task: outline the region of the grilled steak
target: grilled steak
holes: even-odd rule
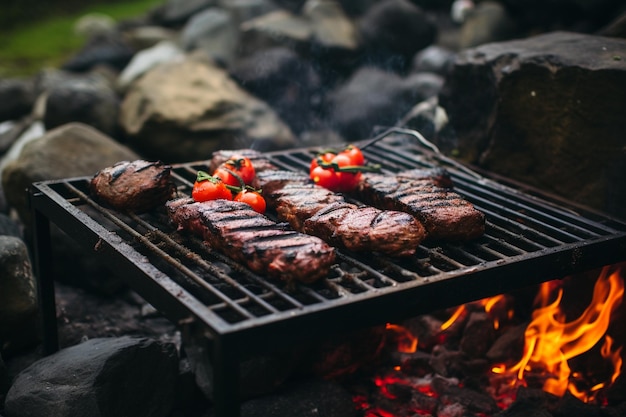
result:
[[[188,197],[167,202],[168,214],[173,223],[177,225],[179,229],[188,231],[199,236],[213,248],[220,251],[234,260],[242,263],[255,272],[290,283],[296,281],[311,283],[328,275],[330,268],[335,260],[334,249],[319,238],[291,230],[284,224],[276,223],[253,210],[245,203],[223,200],[214,200],[198,203]]]
[[[122,161],[101,170],[90,180],[90,191],[96,200],[106,204],[116,209],[134,212],[145,212],[163,204],[173,196],[175,189],[171,176],[171,167],[159,161],[151,162],[141,160]]]
[[[312,216],[318,211],[333,202],[344,202],[343,197],[315,184],[311,183],[299,184],[291,183],[280,189],[274,191],[266,196],[266,200],[270,201],[272,206],[276,211],[280,219],[287,222],[296,230],[303,231],[303,221]]]
[[[403,171],[396,174],[396,177],[419,180],[430,180],[436,186],[444,188],[453,188],[453,181],[448,171],[443,168],[437,167],[435,168],[419,168]]]
[[[257,187],[263,188],[263,193],[269,206],[274,208],[279,218],[287,222],[296,230],[319,237],[334,245],[353,251],[375,251],[396,256],[406,256],[413,253],[425,237],[425,231],[422,225],[412,216],[396,211],[384,211],[371,207],[365,207],[347,203],[344,197],[323,187],[313,184],[305,174],[278,170],[257,175]]]
[[[485,230],[485,216],[468,201],[452,190],[436,186],[431,179],[414,179],[395,176],[376,174],[366,174],[354,193],[359,199],[382,209],[398,210],[412,214],[423,224],[427,231],[429,238],[436,239],[456,240],[460,241],[473,239],[482,236]]]
[[[425,230],[413,216],[403,212],[384,210],[380,210],[370,206],[359,206],[345,202],[336,202],[325,206],[303,222],[303,232],[317,236],[330,243],[354,251],[374,251],[397,256],[407,256],[413,254],[420,242],[424,240],[426,234]]]
[[[261,189],[264,195],[270,196],[277,191],[289,184],[294,184],[298,185],[307,184],[312,184],[309,178],[309,176],[302,172],[289,171],[285,170],[265,170],[257,173],[252,185],[257,189]]]

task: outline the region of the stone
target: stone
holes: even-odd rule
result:
[[[21,220],[28,226],[30,222],[30,212],[25,191],[33,182],[74,177],[86,175],[93,175],[99,170],[122,160],[138,159],[137,153],[94,128],[81,123],[69,123],[46,132],[42,137],[25,145],[17,159],[10,162],[5,166],[2,175],[2,183],[7,200],[17,211]]]
[[[448,73],[450,67],[454,61],[456,53],[449,49],[438,45],[432,45],[417,53],[412,60],[411,72],[428,72],[438,74],[444,76]]]
[[[459,138],[455,147],[442,150],[476,166],[622,218],[626,217],[626,183],[622,180],[626,174],[625,138],[626,120],[618,109],[626,108],[626,90],[617,86],[626,85],[626,40],[567,32],[554,32],[521,40],[488,44],[459,53],[439,97]]]
[[[205,52],[209,57],[227,67],[234,58],[238,41],[238,32],[231,14],[224,10],[219,8],[208,8],[192,16],[180,32],[180,43],[183,49],[187,51],[193,51],[199,49]]]
[[[32,79],[12,78],[0,78],[0,122],[18,119],[30,113],[34,104],[36,96],[34,86]]]
[[[406,70],[410,66],[413,56],[418,52],[434,43],[438,31],[434,21],[420,8],[408,0],[383,0],[371,6],[359,21],[359,31],[362,41],[364,61],[387,69],[401,72]]]
[[[0,352],[11,353],[33,345],[39,341],[37,321],[37,314],[38,310],[36,294],[36,285],[31,266],[28,250],[25,243],[19,237],[9,236],[0,236],[0,286],[1,290],[0,295]]]
[[[352,402],[352,397],[344,388],[334,382],[319,380],[315,380],[289,384],[284,391],[252,400],[243,403],[241,409],[241,417],[316,417],[320,416],[335,417],[353,417],[357,414]]]
[[[240,29],[240,41],[238,49],[238,55],[244,57],[263,49],[280,46],[295,49],[306,47],[313,36],[313,28],[311,22],[302,16],[296,15],[285,10],[276,10],[249,20],[241,24]]]
[[[340,4],[336,1],[328,0],[309,0],[304,4],[303,15],[312,22],[313,32],[313,41],[325,48],[335,48],[344,50],[353,51],[357,49],[359,45],[357,28],[354,22],[343,11]]]
[[[156,25],[175,28],[183,25],[193,16],[197,13],[205,9],[216,5],[216,0],[167,0],[160,6],[151,13],[151,18]]]
[[[459,49],[464,49],[492,42],[508,40],[518,36],[520,32],[515,21],[509,14],[505,7],[500,2],[494,1],[485,1],[479,3],[471,10],[467,13],[461,29],[459,41]]]
[[[350,141],[372,137],[373,130],[377,125],[384,126],[394,126],[417,103],[427,99],[429,95],[435,94],[443,83],[443,79],[435,74],[415,74],[409,77],[405,77],[373,67],[361,67],[347,81],[329,94],[329,104],[332,110],[329,123],[344,137]]]
[[[295,133],[299,133],[315,124],[317,117],[314,103],[319,100],[319,92],[322,88],[320,77],[310,62],[301,58],[296,52],[284,47],[276,47],[263,50],[237,62],[232,67],[229,72],[242,88],[263,100],[272,107],[280,117]]]
[[[0,236],[11,236],[15,237],[22,238],[22,232],[19,224],[15,220],[3,213],[0,213]]]
[[[149,158],[159,159],[169,163],[207,159],[213,151],[220,149],[254,148],[259,150],[282,149],[294,146],[296,142],[294,134],[267,104],[239,87],[235,81],[222,69],[207,61],[190,57],[186,60],[162,64],[151,70],[131,86],[121,106],[121,124],[129,138],[131,145]]]
[[[91,126],[105,134],[115,136],[117,132],[117,125],[119,109],[119,100],[117,94],[109,84],[106,78],[97,74],[87,74],[89,75],[69,77],[51,87],[47,92],[43,122],[47,131],[72,122],[79,122]]]
[[[62,70],[76,72],[86,72],[98,66],[107,66],[119,71],[125,67],[135,53],[135,51],[119,32],[109,32],[99,33],[89,38],[83,47],[78,52],[61,65]]]
[[[152,68],[161,63],[174,61],[183,58],[184,52],[175,41],[162,41],[151,47],[138,52],[120,74],[117,80],[117,87],[124,93],[134,81]]]
[[[6,396],[5,411],[9,417],[32,417],[45,415],[51,417],[125,417],[167,417],[173,406],[176,381],[178,374],[178,355],[174,346],[147,338],[136,338],[126,336],[115,338],[96,338],[61,350],[37,361],[18,374]]]

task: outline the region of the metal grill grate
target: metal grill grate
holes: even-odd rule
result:
[[[37,272],[40,281],[47,342],[50,351],[55,349],[54,299],[49,254],[49,220],[80,242],[122,277],[149,302],[173,320],[201,324],[214,344],[213,358],[216,365],[216,390],[223,390],[215,407],[226,415],[236,415],[236,378],[230,375],[239,355],[251,349],[270,349],[305,338],[322,336],[359,327],[380,324],[518,289],[551,279],[626,260],[626,225],[614,219],[569,205],[562,207],[546,197],[538,197],[487,179],[428,149],[409,136],[398,133],[363,149],[367,160],[382,165],[384,172],[443,166],[451,173],[456,190],[486,214],[487,225],[484,237],[466,243],[424,242],[413,257],[400,259],[369,254],[339,253],[338,261],[328,277],[314,284],[284,288],[282,284],[257,275],[209,248],[198,239],[176,231],[168,221],[164,208],[140,215],[120,213],[97,204],[89,195],[87,177],[48,181],[32,184],[31,201],[36,223],[35,231]],[[272,163],[284,169],[307,170],[315,149],[298,149],[265,154]],[[208,170],[206,161],[174,165],[172,172],[180,195],[188,195],[198,170]]]

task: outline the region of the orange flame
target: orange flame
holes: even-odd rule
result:
[[[397,344],[397,348],[398,352],[407,353],[412,353],[416,352],[418,344],[418,338],[412,334],[409,330],[402,326],[394,324],[388,323],[386,325],[386,330],[393,332],[396,336]]]
[[[605,267],[595,285],[591,303],[578,318],[570,322],[565,322],[565,317],[559,307],[563,294],[562,288],[556,288],[557,292],[556,298],[552,303],[548,302],[555,289],[553,283],[542,284],[537,298],[542,305],[534,311],[532,320],[525,332],[525,345],[523,357],[517,364],[507,370],[501,366],[493,368],[492,372],[516,374],[518,380],[522,381],[525,372],[538,371],[547,376],[542,390],[560,397],[567,391],[583,401],[592,402],[599,390],[617,379],[622,365],[621,348],[613,350],[613,340],[605,334],[609,326],[612,311],[621,303],[624,292],[624,285],[620,269],[611,273],[611,267]],[[572,373],[568,361],[594,347],[604,337],[605,341],[601,351],[603,357],[610,360],[614,370],[609,383],[600,383],[586,390],[579,390],[575,383],[577,375]]]

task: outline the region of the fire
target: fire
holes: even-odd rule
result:
[[[624,281],[621,275],[621,269],[614,270],[609,267],[605,267],[596,282],[591,302],[582,314],[576,319],[568,322],[560,307],[563,295],[562,288],[555,287],[553,283],[543,283],[537,296],[539,307],[534,310],[531,322],[526,329],[524,353],[522,359],[509,369],[501,365],[492,369],[493,373],[515,375],[518,381],[524,383],[524,373],[538,373],[544,376],[543,391],[562,397],[567,391],[584,402],[594,402],[598,392],[618,378],[622,364],[621,347],[614,348],[612,339],[606,333],[609,326],[612,311],[621,303],[624,292]],[[581,375],[571,370],[568,360],[588,351],[598,344],[603,338],[604,342],[600,350],[602,357],[610,361],[613,371],[607,382],[597,383],[585,389],[586,383]]]

